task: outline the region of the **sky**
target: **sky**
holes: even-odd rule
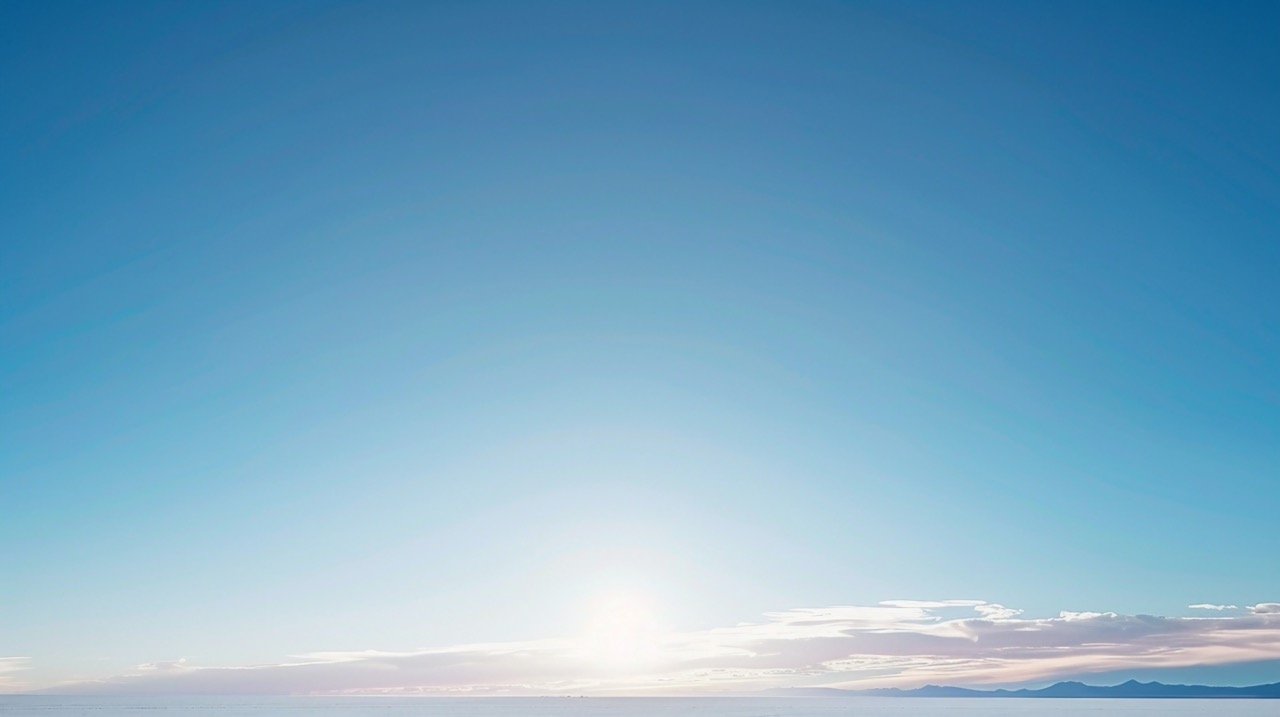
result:
[[[710,692],[793,686],[987,685],[1173,676],[1228,685],[1280,680],[1280,241],[1280,8],[1273,3],[1003,2],[47,2],[4,1],[0,12],[0,692]]]

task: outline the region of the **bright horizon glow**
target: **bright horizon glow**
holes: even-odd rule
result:
[[[593,659],[614,670],[641,669],[656,662],[660,654],[661,633],[652,599],[636,591],[612,590],[596,595],[591,602],[586,640]]]

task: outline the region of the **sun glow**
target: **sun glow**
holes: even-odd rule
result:
[[[590,603],[587,636],[589,649],[593,659],[603,666],[622,667],[636,667],[656,661],[659,651],[659,631],[652,602],[645,596],[637,593],[621,591],[612,591],[598,596]]]

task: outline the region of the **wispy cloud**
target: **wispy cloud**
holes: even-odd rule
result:
[[[1216,611],[1239,610],[1238,606],[1234,605],[1203,603],[1188,605],[1189,609],[1208,610]]]
[[[136,670],[141,673],[147,673],[162,672],[166,673],[181,672],[192,668],[185,657],[175,660],[144,663],[136,666]]]
[[[652,642],[623,663],[602,660],[589,640],[566,639],[471,645],[408,652],[342,651],[305,654],[277,664],[237,667],[200,667],[183,660],[143,665],[130,674],[55,688],[67,692],[210,693],[586,693],[680,693],[753,690],[767,687],[823,685],[841,687],[910,686],[931,682],[972,685],[1034,681],[1084,673],[1231,663],[1280,658],[1280,603],[1259,603],[1241,612],[1200,618],[1065,611],[1054,617],[1031,618],[1001,604],[975,600],[893,600],[874,605],[795,609],[767,614],[759,621],[706,630],[652,636]]]
[[[0,692],[15,691],[27,686],[13,674],[29,669],[30,658],[17,656],[18,657],[0,657]]]

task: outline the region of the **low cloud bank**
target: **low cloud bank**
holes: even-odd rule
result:
[[[853,689],[943,683],[957,685],[1007,684],[1129,669],[1169,668],[1280,659],[1280,603],[1261,603],[1247,607],[1197,605],[1215,614],[1197,617],[1170,617],[1094,612],[1063,612],[1054,617],[1032,618],[1001,604],[977,600],[893,600],[874,605],[798,609],[766,614],[761,621],[707,630],[643,637],[623,650],[603,651],[590,640],[562,639],[527,642],[467,645],[410,652],[330,652],[301,655],[283,663],[240,667],[199,666],[184,660],[151,663],[109,679],[65,684],[45,691],[58,693],[207,694],[321,694],[338,693],[433,694],[675,694],[746,691],[775,687],[827,686]]]
[[[28,669],[29,657],[0,657],[0,691],[9,691],[19,689],[26,685],[14,674]]]

